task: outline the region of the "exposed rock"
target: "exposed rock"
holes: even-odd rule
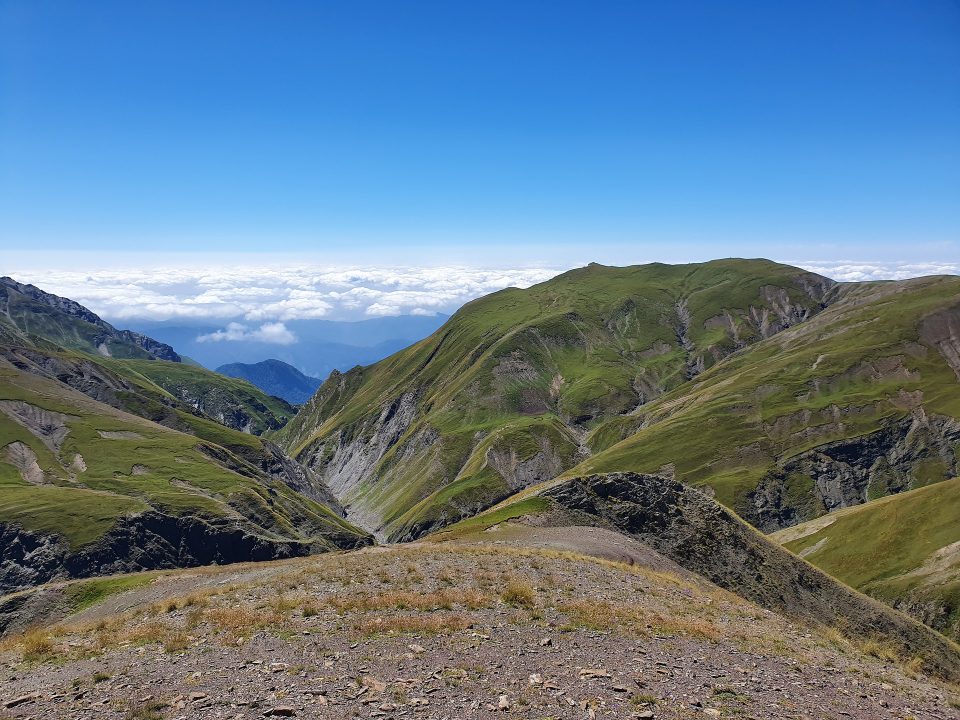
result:
[[[888,424],[873,433],[825,444],[794,457],[763,478],[749,498],[749,505],[741,511],[745,518],[765,532],[775,531],[813,518],[833,510],[863,503],[870,499],[900,492],[934,480],[946,479],[960,474],[956,447],[960,441],[960,421],[946,417],[917,413]],[[931,462],[942,467],[941,477],[917,479],[921,467],[931,467]],[[798,492],[796,488],[801,478],[811,492]]]
[[[7,461],[16,467],[25,482],[35,485],[40,485],[48,483],[37,461],[37,456],[31,448],[22,442],[16,441],[6,445],[4,456]]]
[[[614,473],[576,478],[546,489],[540,493],[575,515],[582,513],[595,522],[613,528],[640,540],[682,566],[762,606],[819,625],[841,625],[864,638],[876,635],[897,639],[906,657],[923,656],[930,667],[950,677],[960,672],[960,657],[945,638],[914,620],[891,612],[880,604],[849,589],[774,544],[702,492],[665,477],[632,473]]]
[[[960,305],[951,308],[926,317],[920,324],[920,340],[936,348],[954,371],[960,381]]]
[[[187,516],[168,516],[152,510],[135,516],[121,518],[113,528],[95,542],[73,549],[58,536],[28,531],[10,524],[0,523],[0,595],[54,580],[169,568],[268,560],[305,555],[332,548],[354,548],[369,543],[369,538],[331,530],[324,534],[318,527],[314,540],[301,542],[256,533],[256,528],[246,520],[209,519]]]
[[[78,418],[47,410],[23,401],[0,400],[0,411],[28,430],[45,444],[55,456],[59,456],[60,448],[69,433],[68,422]]]

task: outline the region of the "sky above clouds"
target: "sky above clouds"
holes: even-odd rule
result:
[[[617,265],[649,260],[676,262],[727,256],[895,262],[955,262],[960,256],[960,5],[954,0],[620,1],[361,2],[165,1],[4,0],[0,5],[0,262],[12,269],[2,251],[81,253],[71,268],[95,274],[116,253],[146,250],[223,255],[202,267],[231,266],[233,253],[303,253],[337,266],[437,265],[563,267],[594,260]],[[247,298],[262,291],[252,323],[353,308],[361,312],[432,311],[474,291],[444,290],[420,272],[408,286],[373,280],[307,282],[272,278],[263,288],[244,285]],[[197,273],[183,280],[190,288],[136,280],[126,291],[157,311],[173,297],[191,298],[182,313],[209,312],[245,303],[230,273],[206,283]],[[486,288],[492,280],[470,276],[463,283]]]

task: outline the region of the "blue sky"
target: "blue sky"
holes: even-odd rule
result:
[[[951,0],[752,2],[144,2],[0,0],[0,261],[41,256],[83,258],[92,266],[106,258],[143,251],[178,254],[273,253],[350,262],[447,262],[564,265],[593,259],[618,264],[650,260],[678,261],[737,255],[793,260],[956,261],[960,255],[960,4]]]

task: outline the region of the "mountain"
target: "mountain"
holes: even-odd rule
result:
[[[57,346],[96,354],[107,357],[160,359],[179,363],[181,358],[170,346],[138,333],[127,330],[118,330],[78,303],[45,292],[32,285],[21,284],[8,277],[0,277],[0,325],[7,325],[7,331],[43,338]]]
[[[826,572],[859,590],[906,611],[956,640],[960,639],[960,481],[956,478],[840,510],[772,534],[771,538]]]
[[[235,336],[231,339],[211,340],[211,336],[224,329],[224,325],[212,325],[207,322],[187,324],[182,321],[139,321],[134,323],[135,329],[170,344],[181,352],[210,369],[233,363],[255,364],[270,359],[276,359],[293,366],[308,376],[325,378],[334,370],[345,371],[355,366],[374,363],[422,339],[434,331],[448,318],[444,315],[430,316],[404,316],[377,318],[361,321],[300,320],[284,321],[285,326],[295,339],[292,343],[284,345]],[[241,318],[238,323],[256,327]]]
[[[615,418],[594,427],[586,441],[593,453],[569,474],[625,469],[650,472],[669,466],[677,479],[692,485],[709,487],[722,502],[763,531],[773,531],[852,505],[960,475],[956,449],[960,436],[960,364],[956,350],[960,347],[960,277],[949,276],[880,283],[849,284],[837,288],[836,299],[821,313],[732,357],[628,417]]]
[[[373,366],[333,375],[277,437],[292,456],[317,473],[346,507],[352,520],[391,541],[415,538],[509,498],[517,501],[573,478],[613,472],[658,473],[706,491],[757,528],[771,532],[875,499],[950,480],[960,474],[960,277],[944,276],[893,282],[842,283],[767,261],[727,260],[688,266],[586,267],[525,290],[509,289],[468,304],[433,336]],[[922,592],[897,594],[855,581],[856,585],[942,628],[951,624],[937,612],[952,616],[952,575],[946,573]],[[943,510],[954,524],[960,522],[960,504]],[[908,526],[926,522],[919,512]],[[925,562],[938,547],[928,546]]]
[[[73,301],[3,277],[0,284],[5,313],[0,314],[0,353],[16,366],[67,382],[99,399],[104,385],[124,385],[123,392],[110,394],[112,405],[126,409],[143,404],[141,397],[126,403],[129,394],[150,396],[150,401],[205,415],[231,428],[257,434],[282,427],[295,413],[295,409],[283,400],[267,395],[251,384],[230,379],[183,360],[172,348],[150,337],[126,330],[117,330],[84,307]],[[77,362],[92,370],[89,374],[76,369]],[[108,381],[102,378],[103,372],[112,376]]]
[[[960,648],[945,636],[955,575],[957,383],[960,379],[959,278],[928,278],[898,283],[839,284],[812,273],[762,260],[724,260],[690,266],[586,267],[525,290],[509,289],[467,304],[433,335],[371,366],[333,373],[287,425],[259,436],[217,423],[214,396],[268,398],[246,381],[159,359],[104,357],[0,322],[0,593],[0,657],[11,687],[3,711],[16,717],[59,716],[108,706],[131,717],[159,717],[165,708],[194,718],[231,705],[271,716],[359,713],[477,716],[509,711],[537,717],[630,716],[957,716],[950,683],[960,681]],[[792,553],[790,548],[929,625],[856,591]],[[264,677],[285,677],[283,692],[238,693]],[[330,676],[318,692],[315,678],[294,669],[322,664]],[[372,548],[369,532],[415,544]],[[240,560],[271,561],[183,571],[174,568]],[[756,530],[786,526],[794,535],[767,537]],[[192,669],[171,677],[170,662]]]
[[[183,363],[153,359],[119,359],[101,354],[104,345],[115,357],[158,345],[137,335],[136,343],[124,345],[126,334],[102,335],[85,344],[76,339],[92,337],[90,327],[108,333],[83,307],[38,291],[27,296],[8,290],[8,306],[15,320],[0,323],[0,485],[0,593],[62,577],[75,577],[133,570],[292,556],[367,543],[370,537],[343,520],[340,506],[313,474],[290,459],[275,444],[228,425],[251,431],[280,427],[294,408],[247,383]],[[54,343],[65,338],[79,347],[74,350]]]
[[[254,364],[234,363],[220,366],[216,370],[219,374],[246,380],[270,395],[282,398],[290,403],[301,404],[307,401],[315,392],[321,383],[320,379],[305,375],[291,365],[275,359],[271,359]]]
[[[607,419],[633,418],[645,405],[682,386],[724,358],[820,313],[837,294],[837,285],[827,278],[767,261],[727,260],[695,265],[616,268],[591,265],[524,290],[509,288],[467,304],[432,336],[372,366],[334,374],[277,437],[295,457],[317,472],[342,500],[358,523],[392,539],[414,537],[433,527],[468,516],[526,486],[553,478],[590,455],[589,432]]]

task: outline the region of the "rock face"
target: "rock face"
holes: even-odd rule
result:
[[[0,310],[8,321],[22,332],[43,337],[58,344],[108,356],[141,357],[180,362],[181,358],[170,346],[138,333],[127,330],[118,330],[91,311],[74,301],[45,292],[34,286],[20,283],[8,277],[1,277],[0,282]],[[65,318],[69,321],[66,326],[60,321]],[[44,322],[48,316],[53,322]]]
[[[663,476],[629,473],[614,473],[576,478],[540,492],[584,524],[596,524],[620,531],[642,542],[686,568],[766,608],[819,625],[846,626],[862,637],[876,636],[899,639],[905,656],[922,656],[932,668],[950,677],[960,671],[960,657],[949,641],[923,625],[853,591],[774,544],[702,492]]]
[[[56,536],[26,531],[11,524],[0,523],[0,547],[4,548],[0,562],[0,595],[55,580],[151,570],[250,561],[263,561],[305,555],[335,548],[350,549],[366,545],[369,540],[355,534],[330,532],[318,534],[313,542],[298,542],[273,538],[266,534],[255,534],[249,523],[219,519],[204,520],[195,516],[177,517],[152,511],[123,519],[104,536],[87,546],[72,548]]]
[[[861,504],[871,499],[912,489],[925,469],[929,476],[922,479],[925,483],[941,481],[960,474],[957,449],[960,438],[960,421],[946,416],[928,416],[921,412],[896,421],[872,433],[823,445],[792,458],[764,477],[751,495],[753,511],[744,513],[746,519],[765,532],[775,531],[840,508]]]

